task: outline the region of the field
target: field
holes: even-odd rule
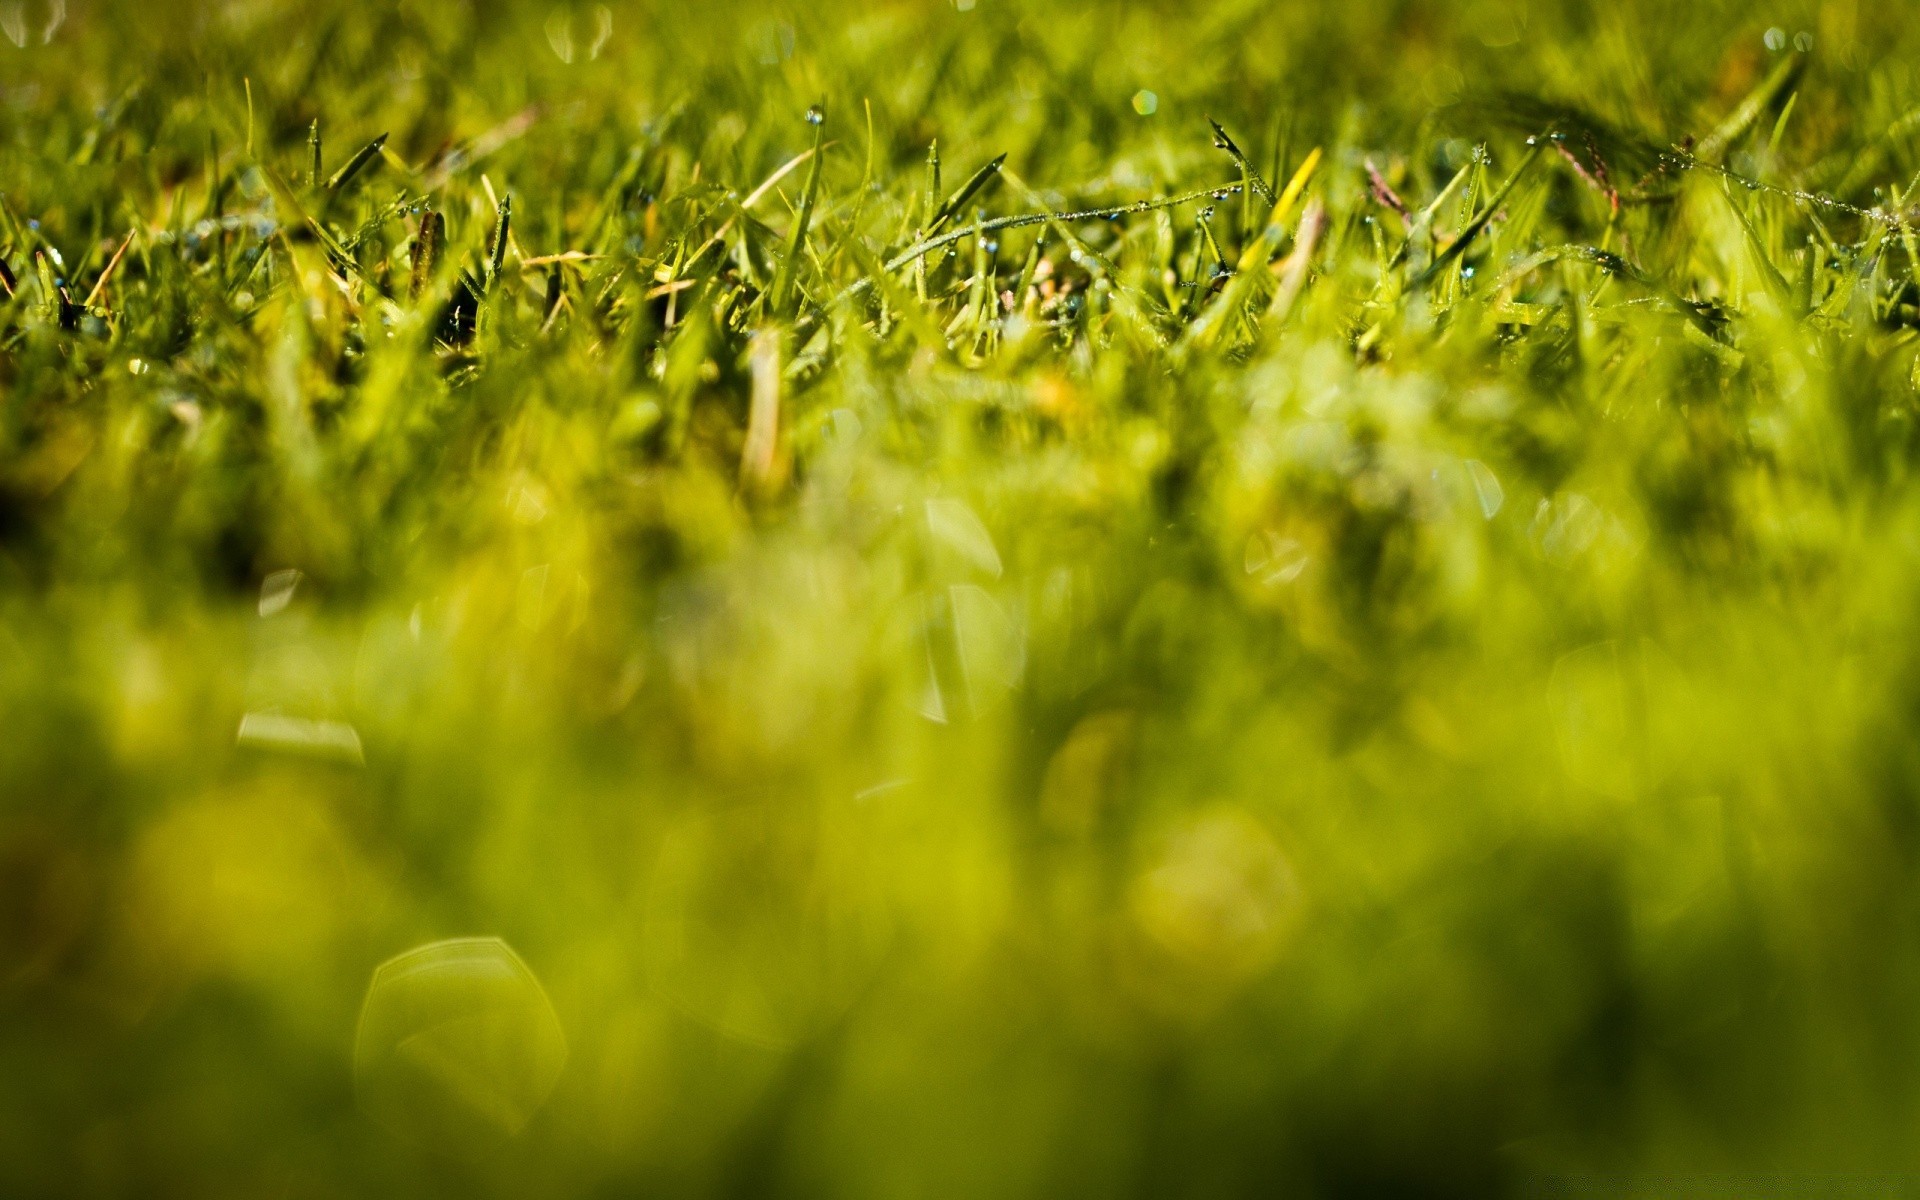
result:
[[[521,3],[510,0],[7,0],[0,41],[0,1192],[10,1196],[1000,1197],[1914,1195],[1920,1178],[1920,49],[1907,3],[1440,0]]]

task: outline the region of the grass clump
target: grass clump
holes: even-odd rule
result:
[[[1238,4],[539,6],[77,4],[0,8],[0,671],[0,1165],[28,1191],[80,1194],[1489,1194],[1598,1178],[1897,1179],[1920,1159],[1920,801],[1912,719],[1920,696],[1915,83],[1903,14],[1845,0],[1782,5]]]

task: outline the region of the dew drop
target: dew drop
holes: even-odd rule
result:
[[[1490,522],[1501,510],[1505,499],[1504,489],[1495,473],[1483,463],[1477,460],[1467,460],[1466,465],[1483,517]]]
[[[805,116],[807,123],[816,126],[824,125],[825,119],[825,111],[820,105],[809,106]]]
[[[469,938],[424,945],[385,963],[375,971],[363,1002],[354,1048],[354,1077],[359,1099],[371,1115],[394,1131],[431,1145],[517,1135],[545,1103],[559,1081],[568,1057],[567,1040],[541,982],[507,944],[495,938]]]

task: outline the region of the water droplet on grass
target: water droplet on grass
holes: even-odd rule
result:
[[[291,603],[304,576],[297,568],[273,572],[263,582],[257,610],[261,617],[270,617],[285,611]]]
[[[997,600],[979,586],[964,583],[948,589],[956,650],[972,712],[978,714],[1018,686],[1026,666],[1026,640],[1024,631]]]
[[[1312,562],[1304,547],[1296,540],[1271,531],[1260,531],[1250,536],[1244,554],[1243,565],[1245,572],[1266,587],[1277,587],[1296,582]]]
[[[355,1038],[354,1075],[361,1102],[389,1129],[435,1144],[478,1135],[517,1135],[552,1094],[569,1056],[564,1031],[539,980],[512,948],[498,938],[464,938],[425,945],[388,961],[373,972]]]
[[[926,502],[925,509],[928,530],[948,569],[959,571],[975,571],[992,578],[999,578],[1003,572],[1003,564],[991,535],[975,512],[962,501],[955,499],[934,499]]]
[[[1490,521],[1500,512],[1504,505],[1504,489],[1495,473],[1480,460],[1468,460],[1466,464],[1483,517]]]
[[[365,761],[363,744],[355,728],[345,722],[290,716],[277,712],[258,711],[244,714],[236,736],[236,745],[257,751],[333,761],[354,766],[363,766]]]

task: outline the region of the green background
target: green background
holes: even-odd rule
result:
[[[1014,3],[940,4],[92,3],[0,5],[0,252],[17,281],[0,311],[0,1192],[92,1196],[1119,1196],[1523,1194],[1573,1179],[1621,1195],[1662,1177],[1920,1187],[1920,503],[1911,239],[1899,215],[1920,157],[1920,89],[1905,3]],[[542,985],[567,1046],[556,1089],[538,994],[497,1009],[462,975],[409,1018],[463,1030],[406,1116],[356,1103],[355,1030],[376,966],[414,946],[466,935],[504,938]],[[981,235],[889,274],[939,198],[1001,153],[1007,165],[952,223],[1221,189],[1201,205]],[[1217,119],[1275,188],[1322,149],[1304,200],[1264,248],[1308,267],[1284,310],[1261,254],[1265,211],[1206,120]],[[362,758],[235,736],[249,712],[355,732]],[[779,439],[760,474],[741,469],[757,369],[780,402]],[[1211,339],[1192,332],[1243,255],[1252,317]],[[423,204],[445,215],[448,249],[418,301],[408,289]],[[308,135],[319,122],[324,179],[382,132],[385,155],[338,188],[313,187]],[[466,269],[478,315],[471,341],[442,320]],[[827,144],[743,210],[746,195],[811,146],[818,102]],[[818,203],[798,256],[787,252],[815,160]],[[1410,225],[1370,190],[1367,165],[1418,214]],[[1443,251],[1483,206],[1494,218],[1450,260]],[[765,298],[779,270],[798,288],[788,311]]]

